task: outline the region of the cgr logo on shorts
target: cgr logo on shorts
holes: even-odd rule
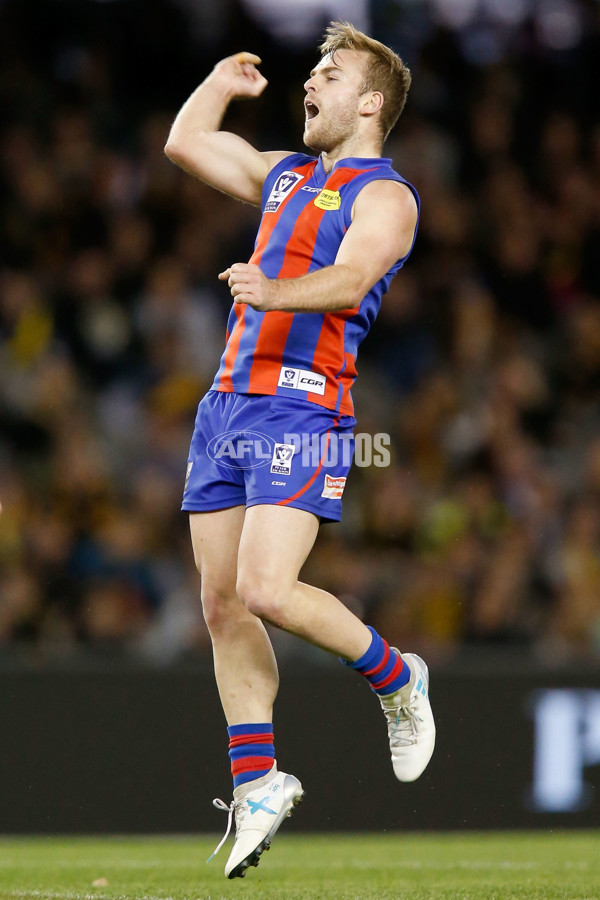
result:
[[[285,171],[280,174],[275,183],[266,202],[264,212],[272,212],[276,211],[298,182],[305,177],[294,171]]]
[[[290,475],[292,462],[295,450],[294,444],[289,444],[275,443],[270,471],[270,473],[280,475]]]

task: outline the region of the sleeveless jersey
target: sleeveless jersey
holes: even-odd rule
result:
[[[257,311],[245,304],[233,304],[228,321],[226,347],[211,389],[246,394],[281,395],[314,402],[344,415],[353,415],[353,406],[350,391],[357,374],[355,364],[358,346],[367,333],[379,310],[382,298],[395,274],[408,257],[407,253],[371,288],[358,307],[331,312],[309,312]],[[414,194],[418,210],[420,205],[417,190],[391,168],[391,158],[348,158],[337,162],[330,173],[325,172],[322,160],[302,154],[292,154],[276,165],[267,176],[262,193],[262,217],[250,262],[258,265],[268,278],[295,278],[333,264],[346,231],[351,223],[352,206],[360,190],[372,180],[391,180],[406,184]]]

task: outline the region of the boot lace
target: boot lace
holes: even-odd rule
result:
[[[206,862],[210,862],[217,854],[227,839],[230,833],[235,814],[236,830],[241,824],[245,814],[248,809],[248,804],[244,799],[238,800],[232,800],[229,805],[219,798],[213,799],[213,806],[218,809],[228,813],[228,819],[225,834]]]
[[[408,746],[416,743],[418,738],[419,730],[419,724],[424,721],[417,713],[415,707],[409,706],[399,706],[388,709],[384,707],[384,711],[388,722],[388,731],[390,739],[390,746],[395,747]]]

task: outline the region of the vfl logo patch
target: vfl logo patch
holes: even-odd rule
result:
[[[346,482],[346,477],[334,477],[327,474],[326,473],[324,487],[321,496],[326,499],[341,499],[343,494],[344,489]]]
[[[290,444],[286,444],[276,443],[274,448],[270,473],[280,475],[290,475],[293,456],[295,449],[294,445]]]
[[[291,192],[298,182],[302,180],[304,176],[292,171],[285,171],[279,175],[271,191],[265,206],[264,212],[273,212],[277,210],[281,204]]]
[[[314,205],[324,210],[338,210],[341,205],[341,197],[339,191],[331,191],[324,189],[320,193],[314,200]]]

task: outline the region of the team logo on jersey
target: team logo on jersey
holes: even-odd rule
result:
[[[326,380],[325,375],[308,370],[294,368],[285,366],[281,368],[278,382],[278,386],[293,389],[302,390],[321,395],[325,394]]]
[[[336,210],[340,208],[341,204],[341,196],[339,191],[332,191],[323,189],[314,201],[314,205],[324,210]]]
[[[343,494],[344,489],[346,482],[346,477],[333,477],[326,473],[325,478],[324,487],[321,496],[326,499],[341,499]]]
[[[295,448],[293,444],[289,444],[275,443],[270,471],[270,473],[280,475],[291,475],[291,466]]]
[[[265,212],[275,212],[300,180],[305,176],[293,171],[284,171],[277,179],[272,189],[265,206]]]

